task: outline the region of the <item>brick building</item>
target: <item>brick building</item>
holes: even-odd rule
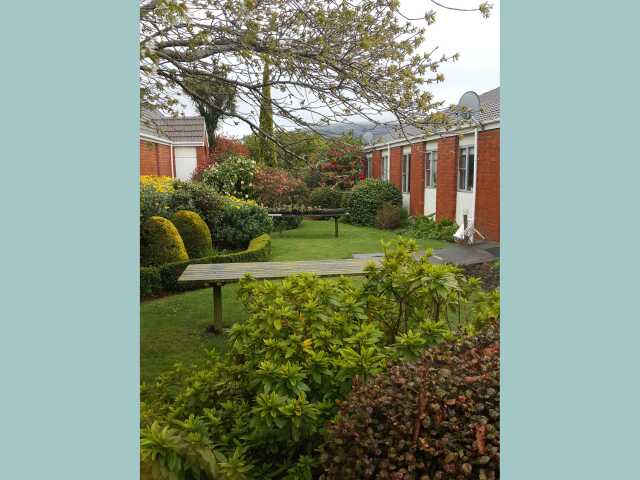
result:
[[[203,117],[191,117],[173,118],[165,117],[156,112],[142,110],[140,116],[140,175],[169,176],[175,178],[186,180],[190,179],[195,169],[204,165],[209,154],[209,143]]]
[[[468,222],[473,221],[476,230],[488,240],[500,241],[500,94],[499,87],[480,95],[481,111],[473,116],[473,120],[449,130],[436,132],[426,135],[415,130],[407,135],[386,134],[365,147],[364,167],[366,176],[388,180],[397,186],[403,193],[403,204],[413,216],[435,214],[437,221],[447,217],[462,226],[465,216]],[[477,154],[477,172],[474,172],[474,158]]]

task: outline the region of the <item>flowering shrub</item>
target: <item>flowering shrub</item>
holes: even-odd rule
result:
[[[298,204],[305,203],[308,193],[306,186],[302,180],[296,177],[286,170],[278,168],[262,166],[257,170],[254,181],[254,194],[257,201],[261,204],[270,207],[278,207],[283,205]]]
[[[403,241],[393,247],[388,246],[383,264],[368,268],[364,285],[345,279],[325,280],[311,274],[294,275],[280,282],[256,282],[247,276],[240,283],[239,296],[248,312],[247,320],[230,327],[225,354],[211,353],[206,364],[200,367],[180,368],[143,387],[141,451],[145,462],[162,471],[170,470],[176,478],[187,478],[184,469],[194,478],[218,478],[221,459],[235,458],[237,468],[251,473],[251,478],[310,479],[320,474],[318,459],[311,457],[325,441],[326,423],[334,418],[338,410],[337,401],[346,397],[353,385],[367,384],[375,375],[385,371],[390,362],[417,357],[426,348],[438,343],[477,318],[479,309],[465,305],[476,293],[454,267],[430,264],[427,259],[414,259],[415,242]],[[407,309],[399,325],[394,323],[401,308]],[[461,298],[460,302],[444,301],[449,298]],[[380,305],[396,303],[382,310]],[[395,298],[401,292],[401,305]],[[458,320],[451,323],[447,315]]]
[[[229,155],[221,162],[210,166],[202,173],[201,182],[213,188],[218,192],[225,195],[232,195],[237,197],[246,199],[253,198],[253,183],[256,170],[256,162],[252,159],[235,155]]]
[[[174,191],[173,184],[174,181],[172,177],[166,176],[140,176],[140,184],[141,190],[147,187],[151,187],[158,192],[170,192]]]
[[[322,185],[334,186],[346,190],[352,188],[359,176],[362,165],[362,150],[360,142],[349,136],[345,136],[332,140],[326,153],[326,160],[319,165]]]

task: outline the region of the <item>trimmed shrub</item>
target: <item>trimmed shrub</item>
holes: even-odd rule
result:
[[[183,240],[185,247],[190,258],[198,258],[213,255],[212,241],[210,231],[208,226],[198,214],[192,211],[180,210],[173,215],[171,220],[179,232]]]
[[[375,219],[378,209],[386,202],[393,204],[391,205],[401,206],[402,202],[402,195],[399,189],[389,182],[375,179],[367,179],[357,184],[353,189],[350,197],[348,207],[350,215],[350,222],[354,224],[371,226],[375,225]]]
[[[406,209],[388,202],[384,202],[377,212],[375,223],[376,227],[382,229],[396,229],[406,223],[408,216]]]
[[[273,229],[273,223],[266,209],[257,205],[243,203],[229,202],[224,206],[218,240],[223,247],[232,248],[243,248],[247,246],[252,238],[255,238],[265,233],[270,233]]]
[[[192,211],[198,213],[209,227],[211,237],[213,242],[217,242],[217,230],[220,226],[222,219],[225,202],[224,198],[211,187],[199,182],[190,182],[176,181],[174,185],[175,190],[170,199],[171,212],[182,210]]]
[[[310,205],[314,207],[331,208],[341,208],[342,204],[343,192],[333,188],[324,186],[326,187],[318,187],[311,192],[309,200]]]
[[[140,257],[142,266],[147,266],[162,265],[168,263],[187,260],[189,258],[182,239],[178,231],[171,221],[163,217],[155,216],[150,218],[142,225],[141,232]]]
[[[167,293],[192,290],[203,286],[200,282],[199,284],[187,283],[178,283],[178,279],[189,264],[222,263],[253,262],[268,261],[271,256],[271,236],[264,234],[252,240],[246,250],[227,254],[215,255],[162,265],[158,267],[150,267],[145,270],[154,270],[155,273],[145,272],[145,276],[150,280],[144,284],[152,285],[153,289],[142,290],[142,279],[141,282],[141,292],[142,296],[156,294],[162,292]],[[159,282],[155,282],[155,274],[159,278]]]
[[[484,479],[491,480],[499,478],[500,425],[499,420],[499,335],[498,321],[484,329],[479,335],[441,344],[426,351],[419,362],[392,366],[388,373],[379,376],[368,384],[358,384],[342,405],[337,419],[328,429],[328,440],[323,449],[322,458],[326,479],[372,479],[377,478],[402,479]]]
[[[158,268],[154,267],[140,267],[140,294],[142,297],[152,295],[162,290],[162,282],[160,273]]]

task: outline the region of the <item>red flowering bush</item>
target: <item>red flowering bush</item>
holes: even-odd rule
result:
[[[322,178],[321,183],[328,186],[336,186],[341,189],[346,190],[351,188],[359,177],[362,166],[362,151],[360,143],[350,137],[340,137],[332,141],[326,153],[326,160],[319,165],[320,174]]]
[[[254,197],[257,202],[268,207],[277,207],[286,205],[299,204],[305,203],[308,195],[308,191],[304,182],[286,170],[272,167],[260,167],[257,171],[253,183]]]

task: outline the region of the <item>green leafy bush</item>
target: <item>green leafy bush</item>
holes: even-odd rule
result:
[[[176,181],[174,184],[175,191],[170,195],[170,208],[171,212],[176,212],[180,210],[192,211],[198,213],[209,227],[211,237],[214,243],[218,242],[217,234],[217,230],[221,225],[225,203],[224,197],[217,193],[216,190],[209,186],[199,182],[192,182]]]
[[[159,269],[156,267],[140,267],[140,293],[141,297],[149,296],[159,292],[162,290],[162,281]]]
[[[212,188],[219,193],[226,195],[231,195],[243,199],[248,199],[253,198],[253,183],[256,170],[256,162],[249,158],[233,154],[230,154],[225,156],[223,161],[212,165],[205,170],[201,176],[201,181]]]
[[[208,226],[198,214],[192,211],[180,210],[173,215],[171,219],[173,224],[175,225],[181,236],[185,245],[189,258],[199,258],[213,255],[212,241],[210,231]]]
[[[377,212],[375,220],[375,227],[382,229],[395,229],[405,224],[408,218],[408,212],[403,208],[397,205],[392,204],[388,202],[384,202]]]
[[[357,225],[362,225],[375,226],[375,221],[376,213],[383,203],[387,202],[393,205],[401,206],[402,202],[402,194],[392,183],[375,179],[367,179],[357,184],[352,190],[349,199],[348,207],[350,215],[350,222]]]
[[[247,276],[241,281],[238,294],[248,313],[247,321],[233,325],[229,332],[225,354],[211,352],[205,365],[191,368],[181,367],[143,388],[142,432],[170,430],[171,436],[198,441],[186,451],[176,448],[170,452],[177,458],[173,463],[195,468],[193,476],[211,474],[193,454],[199,452],[238,458],[238,467],[251,472],[252,478],[316,478],[319,473],[318,459],[311,457],[324,442],[326,425],[338,412],[337,401],[346,397],[353,385],[365,384],[374,376],[385,371],[390,361],[414,358],[425,348],[451,336],[477,314],[466,303],[475,292],[454,267],[429,264],[425,259],[414,259],[415,242],[404,240],[395,247],[387,246],[387,256],[381,265],[371,265],[367,270],[364,286],[346,279],[324,280],[310,274],[295,275],[280,282],[256,282]],[[143,434],[142,457],[161,469],[170,453],[152,457],[168,442]],[[395,303],[394,298],[408,288],[397,308],[392,306],[378,313],[380,303]],[[399,324],[394,323],[400,311],[406,311]],[[427,303],[436,298],[441,307]],[[459,303],[448,297],[463,297]]]
[[[454,234],[458,228],[458,225],[453,221],[449,219],[442,219],[441,221],[437,222],[431,217],[422,216],[414,219],[412,225],[403,233],[407,236],[414,238],[439,240],[452,241]]]
[[[314,207],[329,208],[341,208],[342,204],[343,192],[335,188],[325,186],[316,188],[310,193],[309,204]]]
[[[300,226],[304,218],[300,216],[283,216],[281,217],[276,217],[272,218],[273,224],[273,229],[277,231],[284,230],[289,230],[297,228]]]
[[[341,405],[339,418],[328,428],[328,440],[323,449],[324,480],[359,480],[385,478],[404,479],[499,479],[500,422],[499,395],[499,330],[497,322],[493,322],[478,335],[458,338],[454,341],[443,343],[426,351],[418,362],[394,366],[368,384],[359,383]]]
[[[178,231],[171,221],[163,217],[153,216],[142,225],[140,239],[140,257],[142,266],[162,265],[168,263],[187,260],[189,258],[182,239]]]
[[[243,248],[254,238],[265,233],[270,233],[273,229],[273,223],[266,209],[258,205],[246,204],[241,204],[233,202],[227,202],[224,207],[218,237],[220,244],[225,247],[230,248]]]
[[[141,183],[140,192],[140,225],[153,216],[168,216],[171,212],[171,202],[172,192],[168,191],[158,190],[154,185]]]

